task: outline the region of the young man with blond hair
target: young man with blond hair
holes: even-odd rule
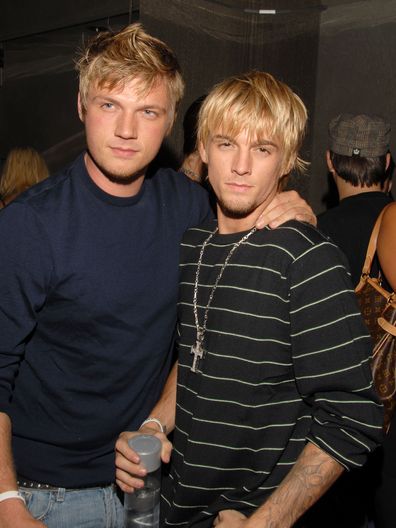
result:
[[[68,167],[22,195],[3,210],[0,217],[1,261],[0,288],[0,524],[2,528],[120,528],[124,525],[122,505],[115,491],[114,444],[120,430],[138,428],[158,398],[170,366],[176,317],[179,246],[184,231],[212,216],[205,191],[182,175],[168,169],[158,171],[153,177],[145,178],[146,170],[172,126],[183,91],[183,82],[176,58],[168,47],[135,24],[117,33],[108,32],[98,35],[86,48],[77,64],[80,75],[78,110],[86,129],[87,151]],[[274,200],[262,222],[298,215],[309,218],[311,211],[294,195]],[[292,198],[291,211],[283,204]]]
[[[228,528],[291,527],[326,491],[344,470],[361,466],[381,438],[382,409],[374,392],[369,364],[371,344],[360,315],[342,255],[334,245],[310,225],[293,220],[275,229],[256,230],[256,219],[276,194],[291,170],[305,165],[298,155],[305,131],[307,116],[302,100],[284,84],[264,72],[253,72],[225,80],[210,92],[200,111],[198,130],[199,149],[203,160],[208,166],[208,177],[217,198],[217,221],[212,220],[188,231],[182,239],[178,320],[178,362],[166,384],[162,398],[152,410],[141,431],[159,436],[163,442],[163,461],[169,461],[172,446],[160,429],[175,431],[169,477],[164,482],[161,526],[221,527]],[[141,486],[139,459],[127,445],[127,440],[136,433],[124,432],[116,444],[117,481],[125,492]]]

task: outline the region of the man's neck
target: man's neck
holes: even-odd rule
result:
[[[231,234],[241,232],[248,231],[253,228],[257,219],[259,214],[250,215],[246,217],[242,218],[232,218],[228,216],[224,215],[219,206],[217,208],[217,212],[218,230],[219,234]]]
[[[386,192],[385,188],[381,188],[380,184],[376,184],[369,187],[365,186],[358,186],[356,187],[337,176],[336,181],[337,188],[339,196],[339,200],[349,197],[357,195],[362,193],[373,192]]]
[[[125,184],[113,182],[104,175],[87,152],[84,157],[84,160],[88,174],[94,183],[104,192],[112,196],[124,198],[132,197],[139,193],[143,183],[145,176],[144,172],[136,177],[131,183]]]

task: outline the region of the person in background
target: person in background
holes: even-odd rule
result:
[[[6,159],[0,179],[0,208],[4,207],[21,193],[33,185],[43,180],[49,176],[49,172],[46,163],[41,154],[31,147],[14,147],[9,153]]]
[[[394,414],[389,431],[385,438],[382,448],[382,457],[380,461],[380,476],[378,486],[375,492],[375,528],[394,528],[396,525],[396,504],[395,500],[396,478],[396,414]],[[396,203],[394,203],[384,212],[378,237],[377,246],[377,254],[382,273],[392,291],[396,292]]]
[[[374,390],[370,366],[371,342],[356,303],[344,256],[337,247],[311,225],[293,220],[275,229],[256,230],[255,222],[293,169],[305,167],[299,155],[308,116],[303,102],[288,86],[266,73],[255,71],[227,79],[213,88],[200,109],[198,132],[199,152],[208,166],[208,179],[217,198],[217,221],[212,220],[186,232],[181,247],[178,323],[178,361],[170,375],[162,396],[139,431],[155,435],[163,441],[163,462],[169,461],[171,446],[163,431],[174,431],[170,474],[163,482],[162,527],[237,528],[279,527],[290,528],[311,508],[345,470],[360,468],[382,437],[382,407]],[[142,486],[140,460],[126,442],[137,432],[123,432],[116,444],[117,481],[125,492]],[[325,527],[326,515],[319,511],[319,516],[303,526]]]
[[[354,288],[359,282],[370,236],[376,220],[383,208],[393,200],[390,195],[391,185],[391,157],[389,152],[391,128],[389,123],[381,117],[363,114],[340,114],[332,119],[329,124],[329,148],[326,153],[327,164],[336,184],[340,201],[339,205],[318,216],[318,228],[328,235],[340,247],[347,257],[349,265]],[[333,512],[338,511],[338,518],[343,520],[348,528],[365,528],[373,515],[373,499],[381,465],[382,448],[369,457],[368,462],[362,470],[343,476],[339,481],[333,491]],[[377,276],[379,269],[378,254],[373,261],[373,273]],[[347,508],[344,498],[347,493],[349,498]]]
[[[185,113],[183,121],[183,132],[184,136],[183,147],[183,158],[180,170],[182,172],[192,180],[205,185],[205,181],[207,173],[205,164],[203,163],[198,151],[197,142],[197,121],[200,108],[206,96],[204,95],[194,100]]]
[[[350,268],[353,286],[358,285],[367,249],[368,242],[376,219],[384,206],[392,201],[389,194],[391,187],[391,175],[389,170],[391,159],[389,150],[391,125],[381,117],[367,115],[341,114],[331,120],[329,124],[329,148],[326,153],[327,164],[336,184],[340,201],[339,205],[318,216],[318,228],[335,242],[347,256]]]
[[[114,447],[118,434],[125,429],[138,429],[158,399],[169,371],[173,353],[177,303],[179,246],[185,230],[213,216],[205,189],[172,169],[162,169],[146,179],[146,171],[172,127],[184,87],[179,65],[173,51],[163,42],[146,33],[139,24],[133,24],[118,32],[102,32],[86,45],[78,61],[79,80],[78,111],[86,132],[87,149],[69,166],[24,193],[0,213],[1,266],[0,283],[0,527],[4,528],[121,528],[124,524],[123,509],[115,487]],[[295,216],[313,221],[311,209],[293,192],[276,196],[260,221],[274,225]]]
[[[379,258],[381,268],[393,292],[396,292],[396,203],[393,203],[384,213],[381,223],[380,231],[378,236],[377,247],[378,258]]]

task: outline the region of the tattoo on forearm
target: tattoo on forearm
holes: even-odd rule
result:
[[[264,505],[256,512],[258,520],[266,522],[259,525],[267,528],[291,528],[301,515],[306,511],[320,498],[342,473],[343,467],[323,451],[312,444],[308,444],[302,452],[294,466],[276,491],[272,494]],[[253,514],[252,522],[255,516]]]

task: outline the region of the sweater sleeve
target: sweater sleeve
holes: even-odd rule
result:
[[[361,317],[353,290],[338,249],[327,240],[305,250],[291,265],[290,276],[290,314],[293,363],[296,381],[299,392],[312,409],[312,424],[307,439],[329,454],[347,469],[363,465],[369,452],[375,448],[382,438],[382,408],[374,390],[370,367],[372,344]]]
[[[6,412],[9,407],[14,381],[25,352],[25,345],[36,324],[36,314],[44,304],[46,293],[53,267],[47,239],[43,227],[34,212],[25,204],[14,202],[0,212],[1,267],[0,272],[0,326],[1,330],[0,351],[0,411]]]

